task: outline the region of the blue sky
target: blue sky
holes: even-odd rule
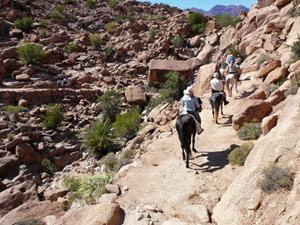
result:
[[[194,7],[196,8],[200,8],[206,10],[208,10],[212,8],[213,6],[218,5],[243,5],[249,8],[253,3],[257,3],[259,1],[257,0],[245,0],[241,1],[235,0],[150,0],[151,3],[161,3],[168,4],[172,6],[175,6],[182,9],[186,9]],[[148,1],[146,0],[139,0],[142,1]]]

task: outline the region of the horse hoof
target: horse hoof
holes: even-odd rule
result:
[[[189,165],[186,165],[186,168],[190,168]]]
[[[185,159],[186,158],[183,158],[183,162]]]
[[[197,153],[199,152],[195,149],[193,149],[193,152]]]

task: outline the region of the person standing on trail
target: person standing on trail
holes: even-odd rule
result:
[[[237,80],[238,81],[239,81],[240,75],[239,70],[240,72],[239,66],[237,66],[235,62],[235,58],[233,57],[231,57],[228,62],[229,63],[225,70],[225,71],[228,76],[230,74],[234,74]]]
[[[223,93],[224,103],[226,106],[229,102],[226,99],[226,93],[224,91],[224,87],[223,82],[220,77],[220,74],[217,72],[215,72],[213,76],[213,79],[211,81],[211,90],[212,94],[218,92]]]
[[[185,91],[185,94],[182,99],[181,105],[184,107],[182,113],[186,112],[192,115],[199,124],[197,131],[199,135],[200,134],[204,131],[201,126],[201,120],[198,110],[201,109],[201,105],[202,103],[200,99],[200,104],[198,98],[194,96],[194,90],[192,87],[188,87]]]

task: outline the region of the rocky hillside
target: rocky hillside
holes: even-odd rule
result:
[[[233,26],[225,26],[209,16],[200,17],[201,23],[192,23],[191,12],[161,4],[151,4],[132,0],[118,1],[69,0],[45,2],[40,0],[30,1],[0,0],[0,224],[13,224],[26,220],[35,220],[48,224],[275,224],[297,224],[299,217],[299,118],[300,48],[298,44],[300,20],[299,0],[260,0],[250,8],[249,13],[241,13],[239,22]],[[195,157],[191,170],[185,169],[180,154],[180,146],[175,131],[174,122],[180,111],[178,102],[154,104],[166,94],[156,88],[166,81],[165,73],[175,70],[184,83],[192,83],[195,73],[197,77],[194,87],[197,95],[203,97],[204,107],[202,117],[205,133],[197,137],[196,144],[200,154]],[[113,152],[102,158],[91,153],[89,141],[84,143],[82,134],[92,127],[90,121],[100,121],[112,112],[111,108],[103,106],[103,102],[112,89],[118,93],[108,100],[108,106],[119,106],[116,122],[125,115],[123,121],[130,121],[137,113],[137,119],[133,122],[139,131],[134,130],[114,139],[114,146],[108,150]],[[224,107],[225,115],[220,118],[221,124],[212,124],[209,106],[210,81],[214,72],[219,70],[218,62],[227,62],[232,55],[240,60],[242,72],[237,94],[229,98],[230,104]],[[228,165],[227,156],[232,150],[245,142],[237,138],[236,133],[245,123],[260,121],[263,135],[257,140],[243,167]],[[288,168],[292,186],[272,192],[263,191],[259,185],[264,169],[273,164],[280,168]],[[122,134],[123,126],[113,123],[114,130]],[[63,121],[56,127],[57,115],[63,115]],[[100,139],[107,140],[109,133]],[[216,139],[221,142],[216,146]]]
[[[203,10],[203,9],[192,8],[190,9],[194,12],[202,13],[206,15],[214,16],[220,14],[231,13],[229,14],[236,16],[234,15],[239,15],[240,12],[243,11],[248,13],[249,11],[250,10],[246,7],[241,5],[237,6],[233,5],[226,6],[222,5],[216,5],[208,11]]]

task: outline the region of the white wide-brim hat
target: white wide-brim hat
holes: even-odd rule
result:
[[[190,92],[194,93],[195,92],[193,88],[190,86],[188,88],[187,86],[186,92]]]

